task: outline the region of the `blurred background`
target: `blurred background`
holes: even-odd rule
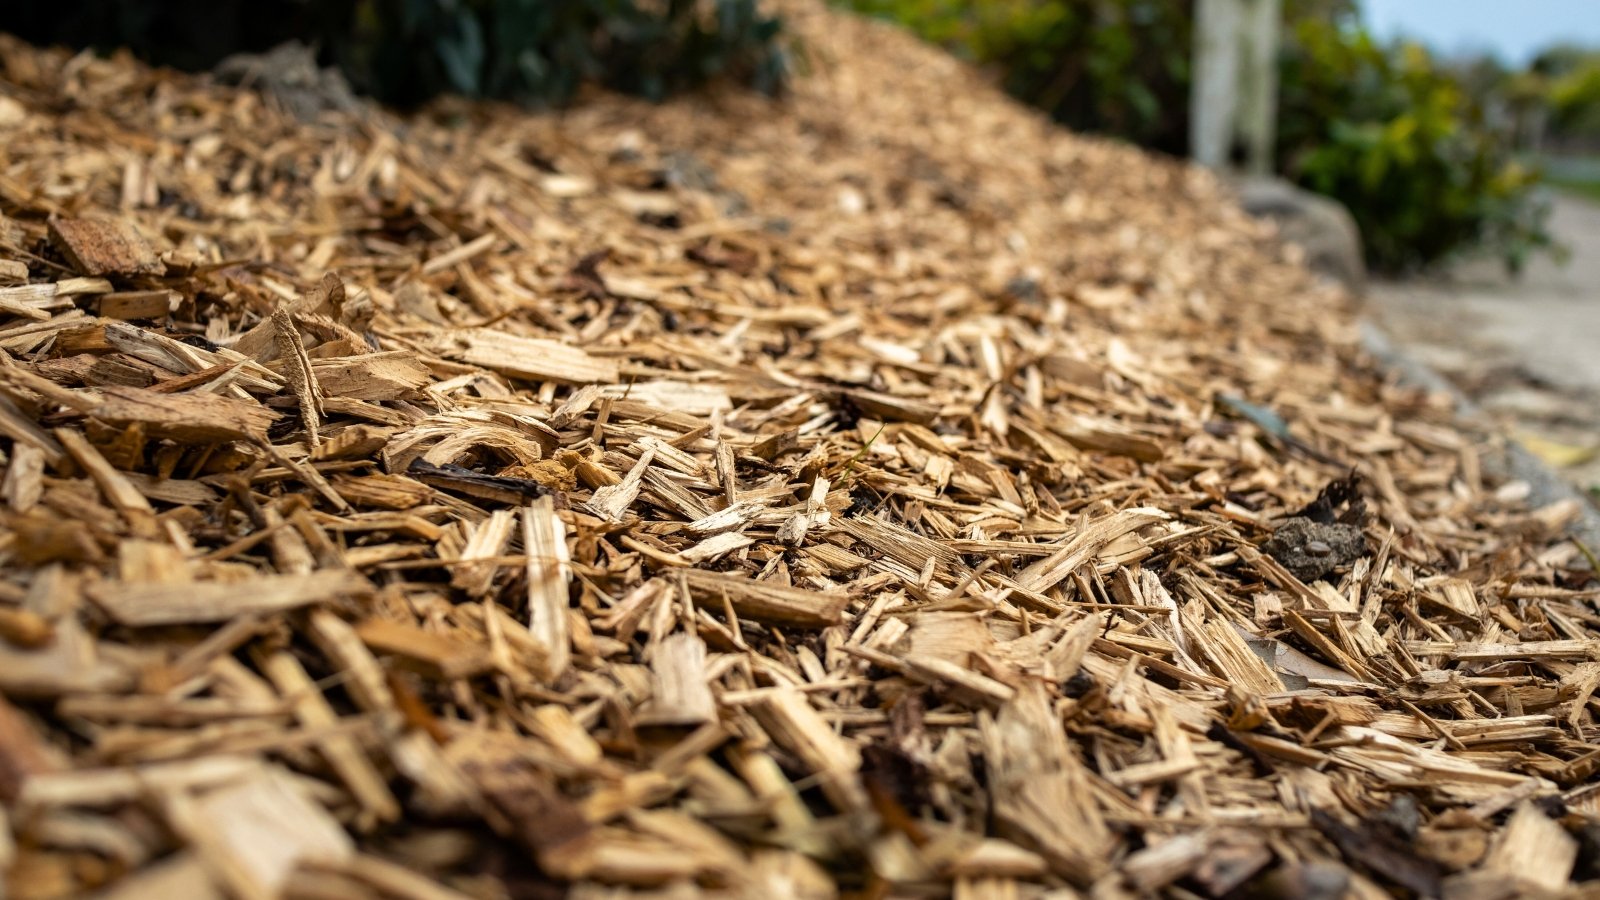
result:
[[[896,23],[965,59],[1016,97],[1075,130],[1125,140],[1158,153],[1195,158],[1235,182],[1248,209],[1277,220],[1312,265],[1368,297],[1370,315],[1402,345],[1421,355],[1537,450],[1587,485],[1600,484],[1600,216],[1600,7],[1592,0],[1079,0],[831,0],[837,5]],[[613,89],[655,98],[729,82],[776,94],[814,62],[784,31],[782,14],[798,0],[59,0],[7,5],[0,26],[35,42],[127,49],[151,61],[272,83],[319,78],[311,61],[337,70],[355,91],[402,107],[448,92],[547,106],[579,102],[587,89]],[[239,63],[235,53],[259,53],[290,39],[310,49],[272,63]],[[297,57],[311,74],[288,71]]]

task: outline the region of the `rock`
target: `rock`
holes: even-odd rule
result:
[[[1301,581],[1309,583],[1332,573],[1335,569],[1364,555],[1367,549],[1361,529],[1353,525],[1335,522],[1325,524],[1302,517],[1292,517],[1282,523],[1262,548]]]
[[[1359,230],[1352,216],[1344,206],[1333,199],[1307,191],[1277,178],[1250,178],[1238,184],[1238,195],[1242,207],[1253,216],[1274,221],[1282,238],[1303,248],[1309,268],[1341,283],[1353,293],[1361,294],[1365,287],[1366,275]]]

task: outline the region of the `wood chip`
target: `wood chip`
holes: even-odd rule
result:
[[[484,329],[475,329],[444,335],[434,350],[442,356],[489,369],[511,377],[535,381],[552,381],[581,384],[614,382],[620,377],[616,362],[594,357],[580,349],[551,340],[525,337]]]
[[[149,437],[170,439],[188,444],[206,444],[239,440],[265,442],[267,429],[279,419],[272,411],[256,404],[226,396],[207,393],[187,393],[167,394],[135,387],[111,386],[100,390],[101,402],[93,411],[95,417],[108,423],[124,427],[139,425]]]
[[[122,219],[102,218],[82,218],[78,219],[52,218],[49,222],[51,240],[80,274],[87,276],[120,275],[162,275],[166,269],[149,244],[132,223]]]
[[[738,615],[758,621],[791,626],[816,628],[839,624],[849,599],[848,595],[841,591],[830,594],[762,582],[695,569],[684,571],[683,576],[690,591],[699,601],[716,610],[725,602],[730,604]]]
[[[297,400],[310,449],[315,452],[320,446],[320,422],[324,413],[322,406],[323,392],[300,338],[298,330],[289,314],[283,308],[273,312],[272,318],[280,358],[284,361],[285,373]]]
[[[369,594],[372,586],[364,579],[349,570],[327,570],[301,575],[269,575],[232,583],[118,584],[91,586],[89,594],[113,619],[125,625],[142,626],[218,622],[249,614],[269,613]]]

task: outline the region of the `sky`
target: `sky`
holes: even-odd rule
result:
[[[1600,0],[1362,0],[1363,13],[1372,32],[1383,38],[1402,36],[1416,39],[1443,54],[1489,50],[1511,65],[1529,61],[1539,50],[1555,42],[1570,42],[1600,46]]]

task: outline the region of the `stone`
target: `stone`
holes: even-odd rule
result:
[[[1353,293],[1360,294],[1365,290],[1366,273],[1359,229],[1349,211],[1336,200],[1302,189],[1278,178],[1248,178],[1237,184],[1238,198],[1242,207],[1253,216],[1274,221],[1284,241],[1298,245],[1305,251],[1307,264],[1312,270],[1337,281]]]
[[[1284,521],[1261,548],[1302,581],[1309,583],[1330,574],[1339,567],[1365,555],[1367,549],[1361,528],[1340,522],[1320,523],[1304,517],[1293,517]]]

